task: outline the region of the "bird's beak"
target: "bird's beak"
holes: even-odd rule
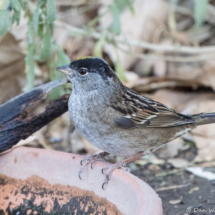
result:
[[[68,65],[57,67],[56,70],[63,73],[67,75],[71,75],[72,71],[73,70],[69,67],[69,63]]]

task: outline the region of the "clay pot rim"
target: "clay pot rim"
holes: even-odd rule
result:
[[[78,166],[83,156],[64,152],[48,150],[35,148],[23,147],[19,147],[8,154],[2,155],[4,161],[4,156],[7,161],[8,158],[11,163],[6,165],[15,167],[16,164],[14,164],[16,158],[20,156],[24,159],[26,158],[24,156],[28,157],[24,163],[26,167],[26,161],[28,165],[30,161],[28,156],[31,156],[33,161],[34,160],[38,162],[38,157],[40,162],[35,164],[38,166],[45,165],[47,159],[47,165],[60,163],[61,172],[64,166],[70,166],[70,162],[73,162],[73,165],[77,166],[76,173],[74,173],[77,181],[77,186],[81,189],[92,191],[97,195],[104,197],[109,201],[108,196],[102,196],[105,195],[109,195],[110,191],[106,190],[98,191],[98,188],[93,185],[91,186],[96,190],[89,189],[85,185],[85,183],[91,180],[91,177],[95,172],[92,171],[101,171],[102,167],[106,166],[110,163],[106,163],[98,161],[94,164],[97,170],[89,170],[85,175],[85,180],[81,181],[78,177],[77,170],[82,166]],[[156,206],[154,210],[150,209],[150,215],[155,214],[155,215],[162,214],[162,207],[161,200],[152,188],[143,181],[130,173],[123,171],[125,170],[118,169],[113,171],[111,180],[116,181],[111,184],[114,184],[117,180],[120,185],[123,184],[122,186],[132,190],[133,196],[138,200],[137,211],[139,211],[135,214],[141,215],[143,210],[145,210],[147,203],[151,208],[154,203]],[[47,178],[46,171],[43,171],[40,175],[36,173],[36,175],[45,179],[51,184],[55,184],[60,183],[64,185],[68,185],[68,180],[63,182],[57,182],[52,176]],[[111,192],[115,192],[120,189],[117,186],[114,191],[113,186]],[[65,175],[69,171],[69,167],[65,167]],[[21,174],[17,176],[13,178],[23,179]],[[0,163],[0,174],[1,172],[1,162]],[[98,185],[99,181],[96,185],[97,186],[102,186],[100,184]],[[114,203],[114,196],[111,202]],[[3,174],[8,171],[3,170]],[[88,181],[86,181],[86,174],[88,178]],[[100,179],[102,177],[98,177],[98,182]],[[125,196],[126,190],[123,190]],[[111,186],[110,181],[108,186]],[[28,178],[26,175],[24,179]],[[122,191],[120,195],[123,195]],[[9,177],[11,177],[9,172]],[[53,175],[57,173],[53,173]],[[25,174],[28,175],[28,173]],[[137,204],[137,202],[134,203]],[[1,160],[1,155],[0,159]]]

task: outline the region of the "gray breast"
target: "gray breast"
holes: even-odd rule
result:
[[[104,105],[99,104],[94,101],[92,96],[90,100],[89,96],[86,98],[72,94],[70,97],[69,104],[69,109],[70,115],[72,119],[77,130],[89,141],[94,145],[95,139],[99,138],[99,136],[104,136],[104,135],[109,133],[110,131],[110,126],[105,122],[104,118],[104,114],[101,110],[105,110]]]

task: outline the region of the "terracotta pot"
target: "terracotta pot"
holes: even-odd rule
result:
[[[82,156],[61,152],[30,148],[20,147],[7,154],[0,156],[0,214],[79,214],[92,214],[101,215],[105,214],[110,215],[120,214],[131,215],[162,215],[162,207],[161,200],[151,187],[141,180],[131,174],[121,170],[114,171],[107,187],[104,191],[101,186],[105,176],[101,172],[101,168],[107,165],[108,163],[96,162],[92,171],[89,165],[82,175],[83,180],[79,179],[78,174],[80,167],[80,162]]]

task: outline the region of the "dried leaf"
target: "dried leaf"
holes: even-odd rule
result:
[[[163,147],[159,149],[157,150],[159,151],[156,151],[159,155],[160,158],[172,158],[178,155],[179,152],[187,149],[191,146],[188,144],[185,145],[185,143],[182,138],[178,138],[174,140],[170,142],[169,142]]]
[[[168,159],[168,162],[172,164],[175,168],[179,168],[186,167],[190,164],[189,163],[187,160],[180,158],[171,158],[173,159]]]
[[[169,203],[172,204],[177,204],[181,203],[181,199],[176,199],[178,200],[170,200]]]
[[[125,41],[125,44],[116,44],[120,51],[118,53],[122,64],[122,66],[125,70],[129,70],[130,67],[136,63],[137,59],[128,54],[127,51],[131,52],[127,43],[126,45],[126,38],[134,40],[145,41],[150,42],[154,42],[153,40],[155,33],[159,27],[165,23],[168,13],[169,6],[166,1],[158,0],[151,1],[145,0],[134,0],[133,6],[135,13],[131,14],[130,10],[125,10],[119,15],[120,19],[121,33],[119,37]],[[112,61],[115,62],[117,61],[117,55],[115,51],[115,47],[111,44],[105,43],[104,49],[109,55]],[[105,16],[101,18],[100,23],[103,28],[105,28],[110,25],[110,21],[113,15],[113,13]],[[132,47],[132,53],[139,54],[143,52],[143,49],[139,47]],[[102,14],[106,8],[104,7],[99,10]],[[105,5],[105,1],[103,0],[103,1]],[[121,50],[126,50],[122,52]]]
[[[140,78],[137,74],[137,73],[125,71],[124,73],[126,80],[127,81],[123,83],[124,85],[130,88],[132,88],[139,79]]]
[[[107,14],[108,11],[105,11],[105,12],[98,15],[94,18],[91,20],[90,21],[88,24],[89,27],[91,27],[97,24],[102,17]]]
[[[154,154],[150,154],[152,155],[144,156],[143,155],[142,159],[146,160],[151,163],[153,164],[160,165],[158,164],[163,164],[166,162],[162,159],[157,158]]]
[[[25,57],[20,48],[19,43],[12,34],[8,32],[2,39],[0,42],[0,93],[0,104],[1,104],[14,97],[23,91],[22,90],[22,89],[25,84],[25,75],[23,71],[25,70],[25,64],[24,57]]]
[[[154,164],[150,164],[148,167],[149,170],[154,171],[159,171],[160,169],[160,167],[158,165]]]
[[[195,187],[191,189],[188,193],[190,194],[194,192],[194,191],[198,191],[199,189],[199,187]]]

